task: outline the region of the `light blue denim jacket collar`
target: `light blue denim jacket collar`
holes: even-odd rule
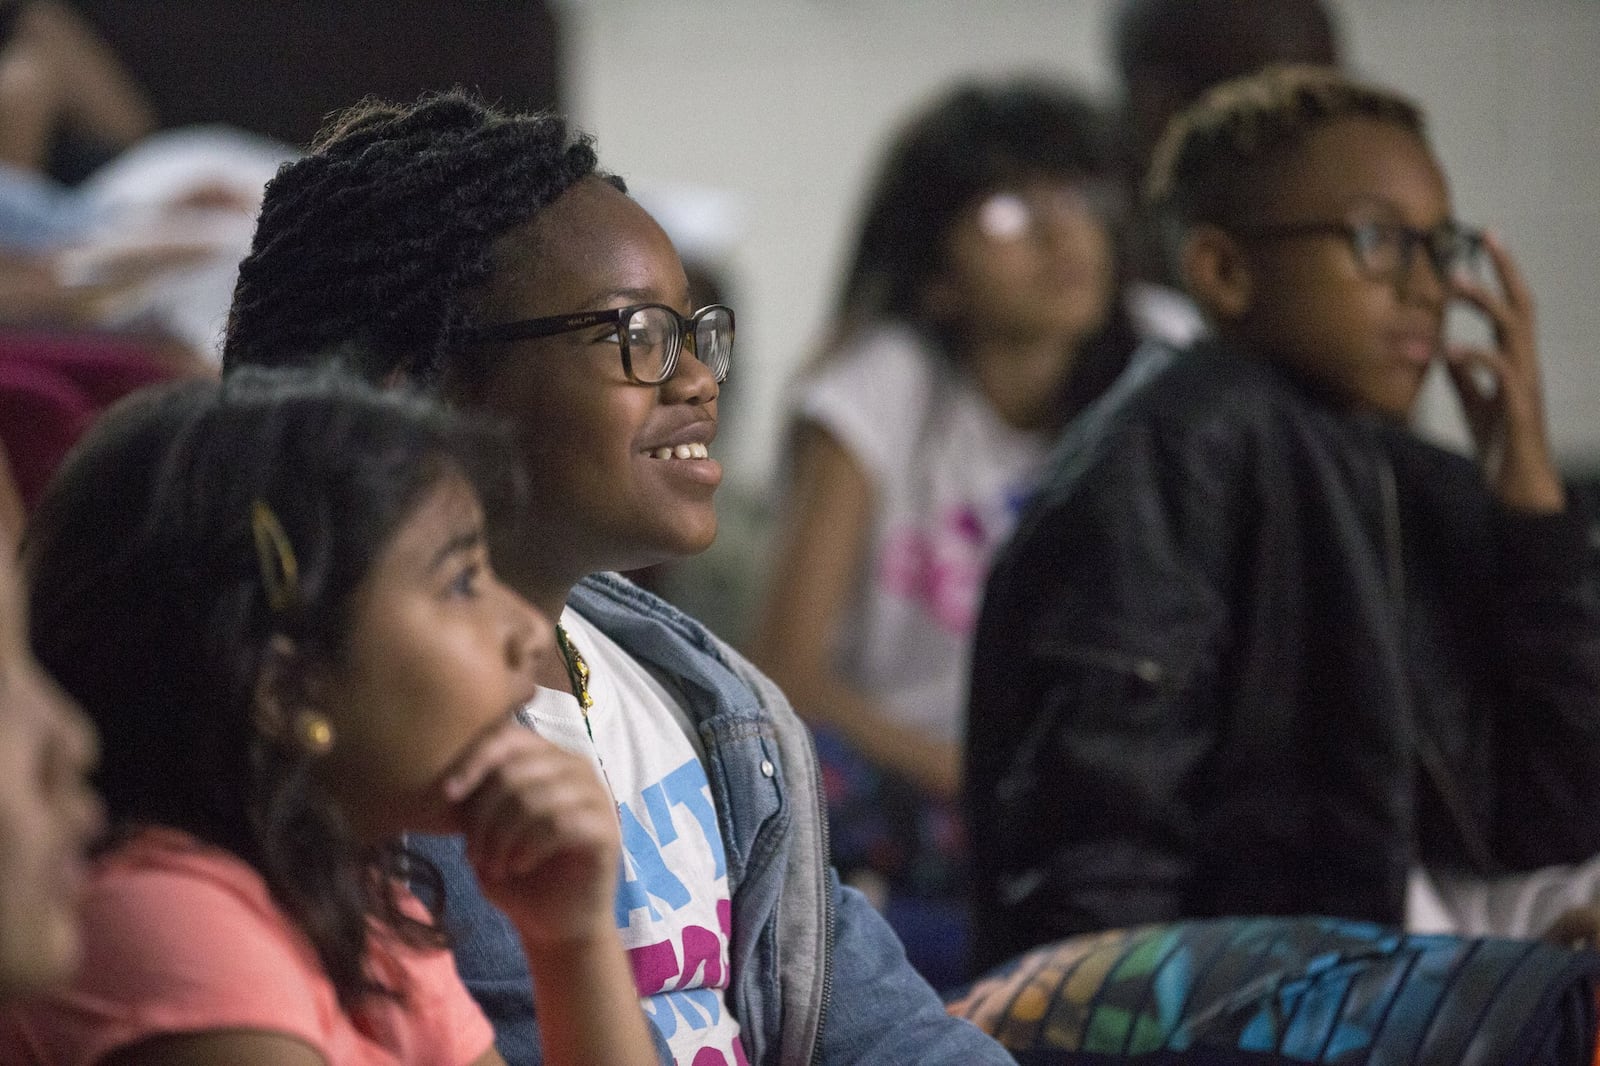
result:
[[[570,595],[569,604],[679,693],[706,751],[707,772],[727,851],[732,913],[730,1008],[739,1020],[751,1066],[856,1066],[893,1061],[945,1066],[1015,1063],[1011,1057],[969,1023],[947,1015],[934,991],[911,968],[893,931],[856,891],[841,886],[829,863],[826,817],[814,748],[809,733],[773,682],[700,624],[619,576],[604,574],[587,577]],[[447,916],[461,975],[495,1024],[497,1044],[510,1066],[532,1066],[541,1060],[528,973],[515,930],[480,895],[459,837],[412,837],[409,844],[441,868],[449,901]],[[657,1033],[663,1063],[672,1061]]]
[[[809,1050],[781,1061],[810,1062],[825,1008],[831,958],[832,893],[828,881],[826,825],[811,739],[774,684],[703,626],[665,602],[614,574],[592,575],[573,590],[568,604],[680,693],[706,753],[707,775],[722,825],[734,914],[729,1005],[741,1022],[752,1063],[769,1061],[768,1047]]]

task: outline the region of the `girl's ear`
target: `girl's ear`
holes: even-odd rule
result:
[[[261,734],[276,744],[297,749],[313,757],[325,756],[335,742],[334,729],[322,706],[322,684],[316,667],[309,664],[291,639],[278,633],[270,639],[254,692],[255,724]]]
[[[304,746],[308,717],[326,722],[319,700],[319,685],[314,667],[307,663],[293,640],[277,633],[270,639],[254,691],[255,728],[265,737],[279,743]]]
[[[299,701],[293,690],[296,686],[292,684],[298,661],[296,646],[289,637],[276,633],[270,638],[255,685],[253,702],[256,729],[264,736],[275,741],[289,736],[289,723],[298,709],[296,705]]]
[[[1249,311],[1253,297],[1253,280],[1250,263],[1241,244],[1221,227],[1199,223],[1185,236],[1180,253],[1180,264],[1185,288],[1215,324],[1224,325],[1237,321]]]

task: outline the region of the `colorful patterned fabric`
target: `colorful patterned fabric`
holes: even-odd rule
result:
[[[1588,1064],[1594,1055],[1600,954],[1570,951],[1539,942],[1406,934],[1371,924],[1324,918],[1239,918],[1157,925],[1076,937],[1035,950],[983,978],[948,1006],[951,1013],[970,1020],[995,1036],[1022,1064],[1123,1062],[1228,1064],[1299,1063],[1442,1066],[1473,1064]]]
[[[887,892],[879,904],[887,921],[900,939],[913,966],[938,991],[961,985],[969,975],[970,912],[967,894],[965,827],[957,804],[927,794],[905,780],[871,763],[833,729],[818,727],[815,737],[831,829],[831,848],[834,864],[847,882],[860,885],[862,876],[880,878]]]
[[[964,866],[965,832],[958,806],[927,796],[911,784],[869,762],[832,729],[820,726],[815,732],[826,797],[829,806],[834,862],[843,873],[867,867],[884,876],[895,889],[923,898],[961,898],[965,888]]]

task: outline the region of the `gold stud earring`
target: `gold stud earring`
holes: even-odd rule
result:
[[[295,740],[303,751],[314,756],[323,756],[332,748],[335,737],[331,722],[325,717],[314,712],[302,710],[295,715],[292,728]]]

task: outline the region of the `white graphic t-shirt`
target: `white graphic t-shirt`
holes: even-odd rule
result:
[[[963,734],[972,637],[992,556],[1010,534],[1044,467],[1052,436],[1010,428],[994,411],[974,384],[907,328],[888,326],[867,333],[801,384],[797,404],[800,417],[826,429],[863,468],[872,486],[873,515],[867,561],[854,598],[845,608],[835,653],[841,673],[874,697],[896,721],[940,740],[959,741]]]
[[[731,912],[725,853],[701,753],[680,700],[617,645],[568,608],[561,622],[590,668],[588,729],[575,697],[543,687],[521,715],[527,724],[551,741],[594,760],[616,799],[623,849],[616,915],[646,1015],[667,1040],[678,1066],[748,1066],[739,1038],[739,1025],[727,1009]]]

